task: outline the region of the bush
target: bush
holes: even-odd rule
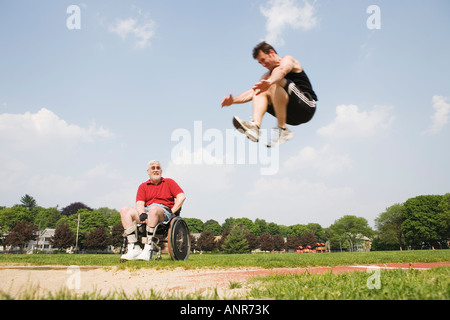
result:
[[[224,252],[230,254],[238,254],[247,253],[249,250],[249,248],[247,240],[245,236],[243,228],[239,225],[234,225],[231,230],[229,234],[224,242],[223,247]]]

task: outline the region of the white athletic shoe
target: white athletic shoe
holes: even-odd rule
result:
[[[268,148],[280,145],[293,138],[294,134],[287,128],[283,129],[278,127],[272,130],[272,141],[267,146]]]
[[[128,252],[126,254],[122,255],[120,259],[125,260],[136,260],[137,257],[141,254],[142,250],[138,245],[131,244],[128,248]]]
[[[136,260],[140,260],[149,261],[151,260],[155,251],[153,250],[153,246],[149,244],[145,244],[144,248],[140,254],[136,257]]]
[[[259,127],[252,121],[246,121],[241,119],[236,116],[233,119],[233,123],[236,129],[240,132],[246,135],[250,140],[254,142],[258,142],[259,141],[260,131]]]

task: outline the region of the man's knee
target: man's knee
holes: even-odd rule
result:
[[[123,220],[124,218],[133,217],[133,214],[135,210],[134,208],[126,206],[125,206],[121,208],[119,212],[120,212],[121,219]]]
[[[125,206],[121,208],[120,211],[119,210],[121,216],[127,215],[129,212],[130,207],[126,206]]]
[[[151,206],[148,211],[148,216],[154,218],[158,217],[158,218],[162,215],[160,214],[164,214],[164,210],[161,208],[157,206]]]

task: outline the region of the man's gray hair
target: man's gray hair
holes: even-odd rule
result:
[[[162,171],[162,166],[160,162],[161,161],[156,160],[152,160],[148,162],[147,166],[147,170],[152,166],[150,165],[156,164],[160,166],[160,167]]]

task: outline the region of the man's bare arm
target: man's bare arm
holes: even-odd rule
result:
[[[171,213],[176,213],[182,206],[186,198],[185,194],[184,193],[180,193],[176,196],[174,205],[171,210],[173,212]]]
[[[145,204],[145,202],[143,201],[137,201],[136,204],[136,209],[139,215],[143,213],[146,213]]]
[[[273,69],[270,75],[267,79],[263,79],[259,82],[252,88],[257,95],[268,90],[271,85],[279,82],[284,79],[286,75],[294,69],[295,65],[295,60],[292,56],[287,56],[281,59],[280,65]]]
[[[255,93],[254,89],[253,88],[251,89],[246,91],[242,93],[235,97],[232,96],[232,94],[226,97],[222,100],[222,107],[227,106],[229,106],[233,104],[239,104],[246,103],[253,100]],[[269,78],[270,76],[270,72],[266,72],[261,78],[261,80],[264,80]]]
[[[222,103],[221,102],[222,107],[229,106],[233,104],[239,104],[246,103],[252,100],[254,95],[254,91],[251,89],[242,93],[235,97],[231,94],[228,96],[223,98]]]

